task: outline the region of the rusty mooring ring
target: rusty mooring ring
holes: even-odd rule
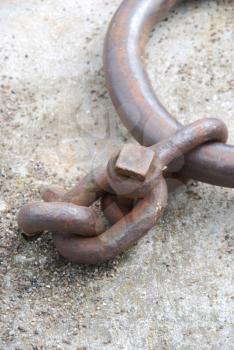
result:
[[[111,98],[124,124],[138,141],[143,144],[149,146],[171,135],[182,126],[178,121],[173,118],[170,114],[162,105],[154,93],[149,79],[144,67],[142,59],[146,42],[148,41],[150,31],[154,25],[160,21],[171,8],[182,0],[125,0],[118,9],[112,20],[106,37],[104,53],[104,65],[107,84]],[[228,145],[221,143],[214,143],[201,146],[185,157],[185,164],[180,173],[203,182],[226,187],[234,187],[234,146]]]

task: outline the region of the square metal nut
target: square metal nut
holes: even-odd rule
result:
[[[141,181],[144,181],[150,168],[152,162],[155,155],[154,151],[149,148],[140,145],[132,144],[125,144],[121,150],[117,159],[115,167],[116,171],[121,175],[137,179]]]

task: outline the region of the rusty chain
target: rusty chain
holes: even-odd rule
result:
[[[42,195],[44,202],[33,203],[25,205],[20,211],[18,217],[19,226],[28,236],[35,235],[45,230],[53,232],[53,240],[58,251],[65,257],[74,262],[85,264],[97,264],[109,260],[129,248],[153,227],[162,214],[167,205],[167,198],[168,194],[167,187],[163,174],[169,163],[200,145],[209,141],[226,142],[227,138],[227,128],[222,121],[210,118],[195,122],[179,130],[172,136],[150,147],[131,144],[124,145],[122,149],[110,159],[106,167],[99,168],[88,175],[68,192],[59,187],[48,188]],[[101,197],[103,213],[114,224],[106,229],[103,219],[96,214],[90,206]],[[117,196],[120,201],[115,201]]]
[[[51,186],[42,193],[43,201],[24,205],[18,215],[18,226],[29,236],[35,236],[44,231],[52,231],[56,249],[65,257],[72,261],[87,264],[96,264],[110,259],[129,248],[153,227],[162,214],[167,205],[168,188],[164,176],[176,172],[187,178],[193,178],[213,184],[230,187],[234,187],[234,147],[225,144],[227,139],[227,129],[223,122],[216,119],[203,119],[183,128],[165,109],[154,94],[144,67],[142,58],[144,49],[150,30],[179,0],[125,0],[112,19],[106,38],[104,53],[104,66],[108,89],[113,102],[123,122],[133,135],[143,146],[138,144],[124,145],[122,149],[110,159],[106,167],[100,167],[89,174],[68,192],[58,186]],[[107,227],[104,218],[95,212],[91,205],[100,198],[102,212],[112,226]]]

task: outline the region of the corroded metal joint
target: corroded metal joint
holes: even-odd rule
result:
[[[111,158],[106,168],[100,168],[88,175],[79,183],[67,192],[60,187],[51,187],[41,194],[45,202],[39,202],[26,205],[20,211],[18,217],[19,227],[29,236],[36,234],[44,230],[52,231],[55,244],[58,251],[65,257],[74,262],[89,264],[96,264],[108,260],[125,251],[138,241],[147,231],[153,227],[162,214],[167,204],[167,186],[163,176],[163,171],[168,164],[182,154],[184,155],[192,149],[208,141],[215,140],[226,140],[226,128],[223,123],[215,119],[205,119],[191,124],[175,133],[172,138],[167,139],[149,148],[137,145],[124,145],[118,154]],[[90,206],[93,202],[101,198],[103,212],[110,220],[113,225],[105,230],[103,219],[96,214]]]
[[[107,176],[110,186],[116,195],[117,195],[132,199],[136,199],[143,198],[152,191],[152,190],[157,184],[162,174],[163,167],[155,152],[149,148],[138,145],[130,145],[126,144],[122,149],[117,156],[112,157],[109,161],[107,167]]]
[[[174,118],[166,109],[162,104],[154,92],[144,64],[144,51],[153,26],[160,22],[173,6],[181,2],[181,0],[164,0],[160,1],[154,0],[124,0],[113,17],[108,30],[105,41],[104,54],[104,70],[106,79],[107,87],[113,103],[123,123],[138,142],[146,146],[150,146],[170,137],[176,132],[183,127],[181,123]],[[183,166],[176,166],[170,171],[179,170],[179,174],[188,177],[204,182],[216,185],[234,188],[234,146],[226,144],[221,138],[219,142],[215,142],[204,145],[186,155],[183,162]]]

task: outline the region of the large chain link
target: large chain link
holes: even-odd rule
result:
[[[167,205],[168,192],[164,174],[169,163],[202,144],[211,141],[227,142],[227,129],[224,123],[216,119],[211,118],[197,121],[179,130],[172,137],[150,147],[146,147],[138,145],[124,145],[122,149],[109,160],[107,167],[95,169],[73,188],[67,192],[60,187],[50,187],[41,194],[44,201],[25,205],[20,211],[18,217],[18,224],[25,234],[30,236],[35,235],[43,231],[51,231],[57,250],[65,257],[72,261],[87,264],[97,264],[110,259],[129,248],[153,227],[162,214]],[[106,229],[103,218],[98,216],[90,206],[99,198],[101,198],[103,213],[113,225]]]

